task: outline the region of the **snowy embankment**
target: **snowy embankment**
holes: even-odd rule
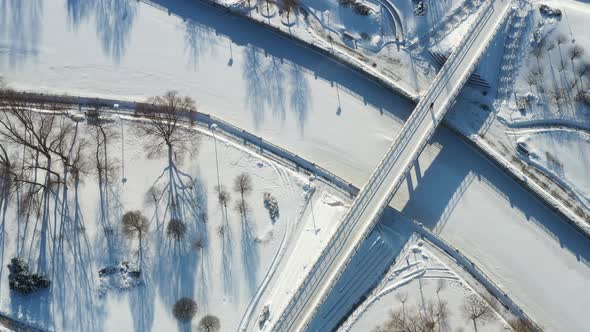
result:
[[[87,170],[79,183],[69,189],[51,194],[51,200],[65,207],[50,207],[45,221],[16,214],[20,200],[6,202],[8,209],[2,223],[2,267],[15,255],[25,258],[35,271],[46,273],[52,281],[51,289],[30,295],[20,295],[8,290],[8,270],[0,269],[0,310],[10,316],[49,330],[86,331],[121,330],[173,330],[187,325],[176,321],[171,313],[172,304],[182,296],[194,298],[199,306],[193,322],[194,326],[206,313],[218,316],[224,329],[235,330],[243,313],[269,271],[275,269],[289,244],[303,231],[300,220],[309,203],[313,205],[317,213],[326,214],[337,207],[328,203],[344,199],[337,191],[318,181],[309,183],[307,178],[225,137],[221,132],[213,133],[199,129],[188,129],[187,134],[200,143],[185,158],[170,160],[160,157],[148,159],[143,147],[150,143],[134,132],[143,120],[125,116],[123,120],[109,119],[109,149],[110,181],[105,181],[93,167],[93,146],[85,143],[93,140],[95,126],[80,122],[73,146],[86,146],[80,152],[88,155]],[[148,232],[143,240],[141,282],[138,286],[98,275],[101,268],[123,261],[138,261],[136,240],[124,240],[120,230],[120,217],[128,210],[140,210],[149,220]],[[218,202],[215,187],[220,183],[231,192],[235,176],[244,172],[251,175],[253,191],[246,195],[247,212],[243,214],[234,209],[241,195],[233,194],[225,208]],[[187,232],[178,241],[166,235],[170,210],[182,214]],[[279,202],[280,216],[272,221],[262,201],[264,192],[271,193]],[[12,150],[17,156],[21,149]],[[47,240],[39,242],[37,236]]]
[[[590,169],[588,166],[590,162],[590,136],[588,133],[566,130],[555,129],[551,130],[539,130],[528,133],[521,133],[519,140],[519,144],[524,144],[529,152],[528,158],[530,162],[544,172],[553,176],[556,181],[560,181],[564,187],[568,188],[573,192],[577,194],[579,200],[590,207]]]

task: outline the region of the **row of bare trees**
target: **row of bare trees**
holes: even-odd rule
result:
[[[16,198],[19,222],[27,229],[31,220],[36,219],[40,221],[40,232],[34,232],[33,236],[39,235],[39,270],[45,271],[47,261],[49,228],[52,224],[54,230],[58,229],[60,234],[52,233],[52,240],[63,235],[64,230],[68,228],[82,229],[79,207],[75,205],[73,211],[69,207],[70,198],[68,189],[72,187],[77,188],[82,178],[91,172],[86,154],[88,142],[80,136],[78,124],[66,118],[64,109],[59,105],[46,105],[44,112],[35,111],[33,105],[21,98],[16,92],[3,88],[0,92],[0,167],[2,174],[0,193],[2,192],[2,205],[5,209],[11,198]],[[26,239],[34,243],[38,239]]]
[[[408,298],[407,293],[401,292],[395,297],[401,302],[401,308],[391,311],[386,322],[374,330],[376,332],[437,332],[450,330],[448,318],[451,314],[446,301],[440,299],[439,293],[445,288],[445,280],[439,279],[436,289],[438,301],[422,301],[422,305],[414,305],[407,306]],[[497,319],[497,310],[496,302],[493,298],[481,297],[475,294],[471,294],[466,297],[461,307],[462,314],[468,320],[472,322],[474,331],[477,332],[480,325],[484,325]],[[532,332],[537,331],[536,327],[527,320],[517,318],[508,322],[513,332]]]
[[[585,102],[588,94],[588,89],[584,81],[590,81],[590,64],[581,59],[585,52],[584,48],[576,44],[571,44],[566,48],[568,41],[567,37],[563,34],[559,34],[553,39],[546,37],[534,45],[531,54],[536,58],[536,62],[530,69],[525,78],[532,92],[534,87],[540,96],[548,95],[551,100],[558,106],[558,111],[561,111],[563,102],[573,103],[574,101]],[[540,61],[546,57],[549,63],[548,67],[543,65]],[[552,59],[552,54],[557,60],[556,64]],[[571,75],[568,75],[568,66],[570,69]],[[551,84],[548,88],[548,80]]]

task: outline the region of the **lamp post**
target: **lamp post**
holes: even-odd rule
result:
[[[215,134],[215,130],[216,131],[218,127],[217,124],[212,124],[210,128],[211,128],[212,135],[214,139],[215,152],[216,162],[217,177],[218,187],[220,191],[221,189],[220,181],[219,166],[218,159],[217,142]]]
[[[123,120],[120,114],[117,111],[117,116],[118,116],[121,128],[121,169],[122,175],[121,173],[122,178],[122,182],[124,185],[127,181],[127,180],[125,176],[125,168],[124,141],[124,129]],[[118,109],[119,108],[119,104],[115,104],[113,108]]]

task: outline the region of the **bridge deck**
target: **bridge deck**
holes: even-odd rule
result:
[[[276,331],[304,331],[316,312],[329,293],[361,243],[378,221],[384,209],[389,203],[411,167],[425,146],[463,86],[501,26],[509,10],[511,2],[507,0],[487,0],[470,30],[440,71],[434,81],[405,124],[398,137],[391,146],[366,185],[359,194],[334,235],[302,284],[293,297],[273,328]]]

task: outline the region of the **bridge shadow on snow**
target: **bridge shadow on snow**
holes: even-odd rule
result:
[[[417,176],[418,181],[414,184],[406,179],[406,188],[413,188],[409,193],[410,200],[402,209],[403,213],[421,222],[436,233],[441,233],[449,222],[456,220],[462,217],[453,214],[460,202],[469,203],[463,198],[470,189],[476,190],[478,186],[492,191],[500,198],[510,203],[506,208],[524,216],[528,222],[532,223],[551,237],[563,248],[575,256],[579,262],[588,265],[590,261],[590,244],[586,238],[534,196],[500,169],[488,161],[485,157],[444,128],[440,128],[437,132],[430,143],[442,147],[430,166],[421,170],[415,166],[411,169],[411,173],[421,173]],[[469,153],[474,157],[469,159],[456,157],[464,154]],[[478,204],[486,205],[487,201],[478,201]],[[459,144],[449,144],[454,141]]]
[[[374,288],[380,283],[391,266],[396,260],[403,247],[407,244],[413,233],[409,225],[401,219],[399,214],[391,209],[386,209],[378,224],[362,244],[331,292],[310,324],[308,331],[333,331],[347,318],[358,305],[362,303]]]

